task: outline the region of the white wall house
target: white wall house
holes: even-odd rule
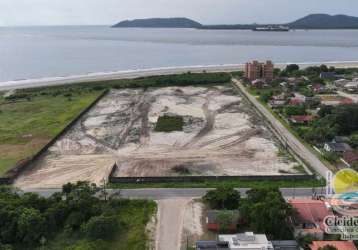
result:
[[[252,232],[247,232],[242,234],[226,235],[219,235],[219,240],[224,242],[228,242],[229,244],[229,249],[232,250],[273,250],[274,248],[271,242],[267,239],[266,235],[262,234],[255,234]]]

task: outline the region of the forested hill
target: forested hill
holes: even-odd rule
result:
[[[128,20],[120,22],[119,23],[112,26],[112,27],[119,28],[171,28],[198,28],[202,26],[201,24],[197,22],[187,18],[153,18],[149,19],[142,19]]]
[[[188,18],[157,18],[143,19],[127,20],[117,23],[111,27],[118,28],[185,28],[208,29],[236,29],[240,30],[245,29],[253,29],[258,27],[271,26],[277,26],[282,25],[287,26],[291,29],[358,29],[358,17],[343,15],[314,14],[312,14],[292,22],[284,24],[239,24],[205,25],[195,21]]]
[[[317,14],[312,14],[297,20],[287,25],[292,29],[358,29],[358,17],[349,16],[345,15],[337,15]]]

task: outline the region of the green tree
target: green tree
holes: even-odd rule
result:
[[[358,161],[356,161],[351,164],[352,169],[356,170],[357,172],[358,170]]]
[[[306,113],[305,107],[303,106],[294,106],[288,105],[290,106],[285,106],[284,109],[284,113],[287,115],[285,116],[301,115],[305,115]]]
[[[0,242],[0,250],[12,250],[13,249],[11,245],[5,244],[5,245]]]
[[[81,229],[88,238],[93,239],[110,239],[114,233],[118,231],[119,225],[117,220],[115,217],[97,216],[96,217],[92,217],[87,223],[83,225]]]
[[[271,91],[269,92],[265,92],[260,95],[260,100],[265,103],[267,103],[271,98],[273,94],[273,92]]]
[[[235,216],[232,211],[227,211],[223,210],[223,211],[218,212],[217,217],[217,221],[219,225],[219,231],[223,233],[228,233],[230,230],[230,226],[232,225],[235,218],[234,218]]]
[[[292,72],[300,70],[299,69],[299,65],[295,64],[290,64],[286,66],[286,70],[288,73],[292,73]]]
[[[318,110],[318,115],[322,118],[326,116],[327,115],[332,114],[333,108],[334,110],[333,106],[326,105],[322,105],[320,108],[319,112]]]
[[[17,223],[18,223],[18,238],[23,242],[31,245],[33,244],[37,244],[42,236],[45,234],[45,221],[43,217],[39,211],[35,209],[31,208],[24,208],[20,211],[19,215]]]
[[[306,250],[310,250],[310,249],[309,245],[312,244],[313,240],[314,241],[318,239],[311,235],[307,235],[299,237],[297,241],[298,241],[299,245],[304,249]]]
[[[279,190],[277,189],[252,189],[247,193],[248,197],[245,201],[241,203],[240,209],[241,217],[245,218],[250,227],[250,229],[254,231],[259,233],[263,233],[267,234],[269,238],[274,239],[289,239],[293,237],[287,225],[287,218],[293,214],[293,210],[291,206],[284,200]]]
[[[329,68],[325,65],[323,64],[321,65],[320,66],[320,71],[323,72],[329,72]]]
[[[240,200],[240,193],[232,188],[221,187],[214,190],[212,190],[206,193],[206,194],[203,198],[204,201],[208,204],[211,209],[221,209],[234,210],[238,208]]]
[[[355,148],[358,148],[358,133],[355,133],[351,135],[350,138],[350,145]]]

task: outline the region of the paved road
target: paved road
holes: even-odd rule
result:
[[[249,100],[270,123],[273,128],[280,136],[280,137],[284,139],[289,147],[302,159],[307,163],[319,174],[326,179],[327,172],[330,170],[318,159],[318,157],[314,154],[293,135],[292,135],[290,131],[265,108],[256,98],[249,93],[247,91],[240,81],[233,79],[234,84],[236,84],[243,93]]]
[[[240,70],[244,69],[244,64],[234,64],[230,65],[218,65],[198,66],[176,67],[159,68],[142,70],[132,70],[111,72],[93,73],[83,75],[56,77],[52,77],[37,79],[22,80],[14,81],[0,82],[0,91],[15,89],[26,88],[61,85],[85,82],[91,82],[118,79],[127,79],[157,75],[163,75],[181,73],[189,71],[194,72],[201,72],[204,70],[208,72],[222,72],[226,71],[228,72]],[[341,68],[354,67],[358,67],[358,62],[313,62],[311,63],[298,63],[301,68],[320,65],[324,63],[328,66],[333,66]],[[284,68],[287,64],[282,63],[274,65],[278,68]]]
[[[355,103],[358,103],[358,94],[352,94],[346,93],[342,91],[337,91],[338,94],[344,97],[352,99]]]
[[[119,191],[122,198],[143,199],[159,200],[168,199],[186,199],[199,198],[203,196],[208,191],[214,189],[204,188],[188,188],[184,189],[176,188],[154,188],[150,189],[124,189],[118,190],[114,189],[110,189],[108,193],[112,194]],[[318,188],[284,188],[280,189],[284,197],[308,197],[312,196],[313,191],[318,195],[325,195],[325,187],[320,187]],[[41,196],[48,197],[54,193],[62,190],[60,189],[28,189],[24,192],[32,192],[40,194]],[[250,189],[247,188],[241,188],[237,189],[241,194],[244,198],[246,192]]]

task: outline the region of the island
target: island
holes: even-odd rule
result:
[[[223,24],[205,25],[191,19],[183,17],[167,18],[160,18],[138,19],[122,21],[112,26],[114,28],[181,28],[225,30],[233,30],[276,31],[287,31],[286,29],[352,29],[358,29],[358,17],[343,15],[313,14],[311,14],[289,23],[277,24]],[[279,28],[281,27],[285,27],[285,29]]]

